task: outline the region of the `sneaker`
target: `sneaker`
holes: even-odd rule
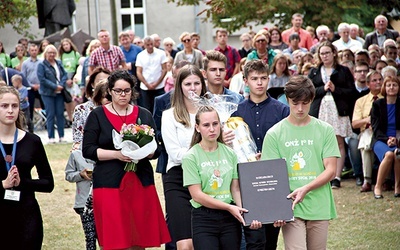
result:
[[[49,144],[54,144],[55,142],[55,138],[49,138]]]
[[[335,180],[334,178],[331,182],[331,185],[332,189],[336,189],[340,188],[340,180],[339,180],[335,178]]]
[[[67,141],[63,138],[65,137],[61,137],[60,139],[59,137],[59,142],[61,143],[65,143]]]

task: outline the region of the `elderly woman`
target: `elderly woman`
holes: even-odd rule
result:
[[[66,82],[68,78],[67,73],[62,65],[61,61],[57,60],[57,50],[54,45],[48,45],[44,51],[44,60],[38,65],[37,74],[40,84],[39,92],[46,108],[46,116],[47,120],[46,123],[49,140],[50,143],[55,143],[55,133],[54,133],[55,117],[60,142],[64,141],[64,126],[65,122],[64,113],[64,98],[62,92],[66,85]]]
[[[189,61],[192,65],[196,65],[198,68],[202,69],[203,67],[203,55],[201,51],[197,50],[192,47],[191,37],[190,33],[186,32],[184,32],[179,36],[180,40],[184,46],[184,48],[182,51],[178,52],[176,56],[174,61],[174,65],[175,65],[180,62],[180,61],[185,60]]]
[[[373,136],[372,140],[373,150],[380,162],[376,184],[374,190],[374,197],[377,199],[383,199],[382,190],[383,184],[392,167],[394,167],[395,181],[395,192],[394,196],[399,199],[400,195],[400,158],[396,157],[397,152],[399,143],[400,123],[399,119],[400,115],[400,100],[399,96],[400,90],[400,81],[397,77],[385,77],[382,87],[381,92],[384,98],[376,100],[372,105],[371,114],[371,124],[373,131]]]
[[[313,68],[309,73],[308,77],[312,80],[316,90],[316,95],[314,100],[311,105],[309,114],[331,124],[334,128],[341,156],[337,161],[336,178],[332,182],[332,188],[340,188],[341,175],[344,163],[346,153],[345,152],[344,138],[352,135],[352,129],[349,116],[353,113],[355,98],[354,98],[356,91],[354,83],[354,77],[348,68],[339,64],[337,49],[331,42],[322,42],[317,51],[318,55],[318,61],[317,68]]]
[[[174,49],[175,44],[174,40],[170,37],[166,37],[168,38],[163,39],[163,43],[164,49],[167,54],[167,56],[171,56],[172,58],[176,58],[175,57],[178,52],[179,51]]]
[[[259,59],[263,61],[265,63],[272,66],[273,60],[276,54],[273,49],[268,49],[269,37],[269,35],[268,31],[264,30],[262,30],[257,33],[253,38],[253,47],[255,47],[255,50],[249,53],[247,57],[248,60],[255,60]],[[264,33],[265,31],[268,35],[265,35]]]

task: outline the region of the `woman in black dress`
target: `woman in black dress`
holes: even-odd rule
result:
[[[108,78],[108,93],[112,102],[96,108],[88,116],[83,135],[83,157],[96,161],[93,173],[93,208],[96,225],[96,230],[100,246],[104,249],[143,249],[147,247],[157,247],[162,244],[171,241],[154,183],[154,174],[150,159],[158,158],[158,151],[138,161],[136,172],[123,170],[127,162],[131,162],[131,158],[124,155],[114,147],[112,130],[120,131],[123,124],[146,124],[156,130],[155,123],[150,112],[142,107],[130,104],[136,94],[134,90],[135,81],[127,71],[114,71]]]
[[[39,205],[35,197],[35,192],[51,192],[54,187],[54,182],[52,172],[41,140],[37,135],[26,132],[22,129],[22,120],[23,116],[20,112],[20,102],[19,95],[15,88],[8,86],[1,86],[0,91],[0,147],[2,155],[0,162],[0,175],[2,182],[2,188],[0,191],[0,219],[3,230],[0,235],[1,249],[12,249],[16,250],[29,249],[35,250],[41,249],[43,238],[43,226],[41,213]],[[38,174],[38,178],[33,179],[31,174],[33,167]]]

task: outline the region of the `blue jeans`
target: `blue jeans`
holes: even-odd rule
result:
[[[138,100],[139,105],[153,113],[154,105],[154,101],[155,97],[161,95],[165,93],[164,88],[160,88],[162,89],[150,90],[140,90],[140,99]]]
[[[42,95],[41,97],[45,105],[46,109],[46,119],[47,119],[46,123],[48,135],[49,139],[54,138],[55,138],[55,134],[54,130],[55,118],[56,120],[57,129],[59,137],[59,138],[64,137],[64,127],[65,123],[64,112],[64,99],[62,95],[63,94],[58,94],[54,97],[55,96],[46,96]]]
[[[204,207],[192,208],[192,223],[193,243],[194,249],[199,250],[239,250],[241,242],[242,234],[240,222],[232,215],[228,211],[222,210],[211,209]]]
[[[350,161],[352,165],[355,177],[363,177],[362,160],[360,150],[359,151],[358,146],[359,140],[356,138],[350,137],[348,141],[348,153]]]

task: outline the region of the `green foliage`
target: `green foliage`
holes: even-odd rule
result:
[[[0,3],[0,28],[4,28],[5,24],[10,24],[16,32],[25,36],[31,37],[29,30],[31,23],[28,19],[32,16],[36,16],[37,12],[36,6],[36,2],[33,0],[2,0]]]
[[[207,8],[200,13],[206,13],[204,20],[210,20],[215,27],[222,27],[232,32],[244,27],[250,27],[248,25],[251,21],[257,24],[273,23],[281,29],[285,29],[291,26],[291,17],[293,13],[300,13],[304,15],[304,24],[316,27],[321,24],[324,24],[336,28],[339,23],[344,21],[358,24],[362,27],[369,27],[367,30],[373,29],[373,18],[385,7],[380,4],[371,3],[376,0],[326,0],[322,1],[308,0],[254,0],[250,1],[246,0],[210,0],[206,1]],[[168,2],[173,2],[179,5],[198,5],[200,0],[168,0]]]

